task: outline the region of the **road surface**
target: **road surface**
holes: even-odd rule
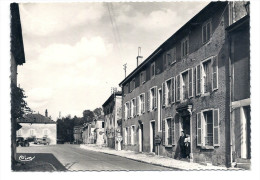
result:
[[[149,170],[156,171],[154,170],[161,171],[169,171],[174,169],[167,168],[146,163],[144,163],[117,156],[102,153],[98,152],[90,151],[80,148],[79,145],[63,144],[58,145],[41,146],[19,147],[17,149],[17,153],[51,153],[69,170],[95,170],[99,171],[104,170],[109,170],[132,171],[145,171]]]

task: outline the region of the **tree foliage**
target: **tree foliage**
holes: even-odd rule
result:
[[[12,119],[17,119],[21,118],[26,114],[31,113],[32,111],[28,106],[26,101],[24,99],[28,97],[24,95],[24,90],[18,87],[14,84],[12,82],[11,87],[11,113]]]

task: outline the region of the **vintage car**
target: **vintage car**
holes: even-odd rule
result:
[[[17,137],[16,142],[16,146],[19,147],[17,146],[28,147],[29,145],[29,144],[28,140],[23,138],[24,137]]]
[[[34,143],[35,144],[40,144],[49,145],[50,143],[50,139],[46,137],[42,137],[44,138],[35,138]]]

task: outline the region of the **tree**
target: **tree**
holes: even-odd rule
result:
[[[100,117],[102,115],[102,111],[103,111],[101,107],[94,109],[93,113],[94,113],[95,116]]]
[[[94,118],[94,113],[90,110],[84,110],[83,113],[83,123],[85,123],[92,122]]]

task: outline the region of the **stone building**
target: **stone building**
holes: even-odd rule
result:
[[[226,29],[234,22],[233,18],[239,19],[247,14],[244,7],[244,2],[211,2],[184,25],[160,46],[119,84],[122,88],[122,99],[123,115],[122,119],[123,141],[123,145],[124,149],[142,152],[149,152],[174,158],[180,158],[180,148],[179,139],[182,130],[186,134],[190,135],[190,145],[188,149],[189,160],[194,162],[209,163],[216,165],[231,166],[230,133],[230,100],[229,57],[229,41]]]
[[[44,117],[42,114],[28,114],[24,116],[24,118],[18,120],[18,122],[22,127],[15,133],[17,133],[17,137],[23,137],[24,139],[29,138],[41,138],[46,137],[50,139],[50,145],[53,145],[57,143],[57,125],[55,121],[51,120],[48,116],[47,109]]]
[[[78,125],[73,127],[73,131],[74,143],[79,144],[83,143],[83,136],[82,138],[83,128],[84,128],[83,125]]]
[[[104,120],[105,142],[107,146],[113,148],[117,148],[118,143],[117,145],[116,137],[121,131],[121,125],[122,111],[121,113],[122,105],[122,92],[114,92],[105,102],[102,106],[103,108],[104,116]]]

